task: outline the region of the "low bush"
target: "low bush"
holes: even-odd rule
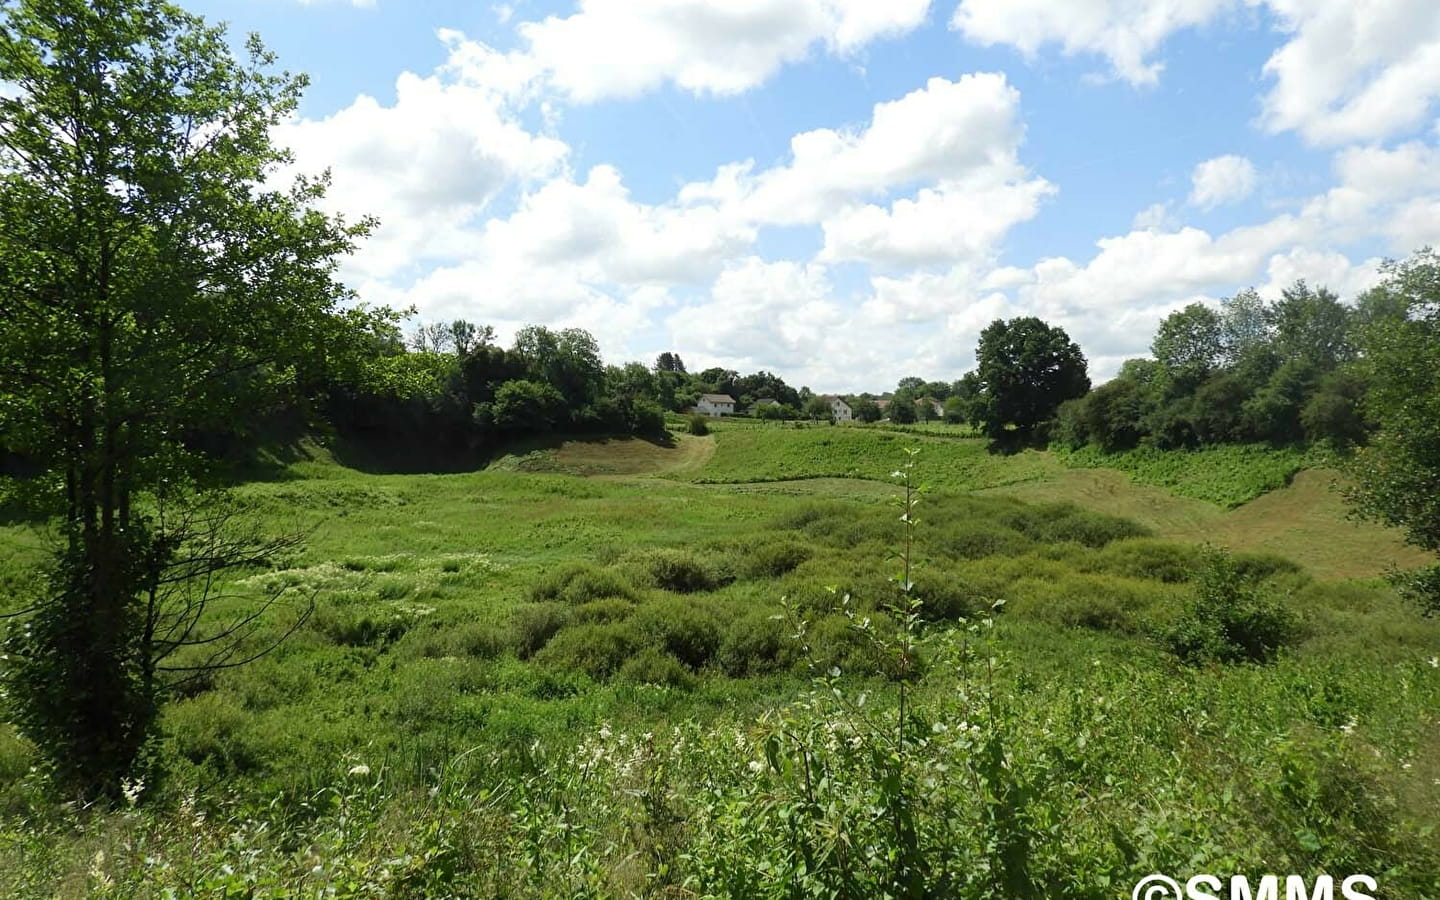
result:
[[[164,728],[178,755],[198,765],[209,765],[220,772],[233,773],[250,770],[258,763],[240,737],[251,716],[230,696],[211,692],[167,707],[164,718]]]
[[[1168,583],[1188,582],[1194,577],[1201,558],[1200,550],[1193,546],[1145,538],[1138,538],[1111,542],[1091,558],[1088,569],[1136,578],[1157,580]]]
[[[587,562],[572,562],[554,568],[536,580],[530,589],[530,599],[536,602],[559,601],[574,605],[579,605],[597,600],[616,597],[636,599],[635,587],[618,571],[612,568],[602,568]]]
[[[708,422],[705,416],[698,414],[694,414],[689,417],[687,421],[687,429],[689,434],[697,436],[707,436],[710,432]]]
[[[631,620],[636,632],[645,644],[662,648],[693,669],[699,669],[713,658],[721,642],[720,617],[713,608],[677,598],[667,598],[640,608]]]
[[[1150,536],[1149,530],[1131,520],[1087,511],[1069,503],[1022,506],[1000,516],[998,521],[1035,541],[1050,543],[1073,541],[1095,549],[1117,540]]]
[[[783,671],[793,666],[799,657],[798,648],[784,622],[777,620],[774,613],[763,609],[731,619],[725,627],[716,652],[715,662],[724,673],[735,678],[740,678]]]
[[[619,680],[634,683],[659,685],[687,689],[694,687],[695,677],[688,668],[672,655],[653,647],[647,647],[624,663],[617,674]]]
[[[747,578],[762,579],[778,578],[790,572],[811,557],[812,551],[806,545],[793,541],[768,539],[745,546],[736,548],[737,564],[741,573]]]
[[[537,603],[517,608],[512,619],[512,644],[518,656],[523,660],[539,652],[563,628],[570,623],[574,614],[572,609],[560,603]]]
[[[560,630],[535,656],[537,662],[560,669],[584,673],[598,680],[606,679],[613,674],[641,647],[643,643],[634,627],[628,622],[619,623],[576,625]]]
[[[1227,551],[1206,548],[1197,581],[1195,597],[1186,605],[1185,613],[1167,629],[1165,639],[1172,652],[1187,662],[1264,662],[1298,636],[1298,621],[1282,600],[1266,589],[1253,575],[1244,571]]]
[[[575,608],[573,618],[576,623],[583,624],[618,622],[627,619],[634,612],[636,605],[628,600],[617,598],[608,598],[590,602]]]
[[[661,589],[678,593],[690,593],[714,590],[730,580],[718,567],[689,551],[664,548],[629,554],[620,560],[619,565],[627,567],[640,579]]]

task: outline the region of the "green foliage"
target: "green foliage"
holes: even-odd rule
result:
[[[1409,542],[1429,552],[1440,552],[1440,491],[1435,488],[1440,475],[1440,367],[1433,362],[1440,357],[1440,256],[1426,248],[1402,263],[1388,263],[1382,270],[1387,278],[1373,292],[1381,299],[1373,302],[1405,309],[1405,316],[1382,316],[1362,330],[1360,339],[1364,352],[1359,368],[1371,387],[1363,408],[1380,426],[1372,444],[1357,453],[1351,471],[1358,484],[1350,497],[1361,515],[1405,529]]]
[[[616,672],[644,643],[640,635],[630,622],[578,625],[565,628],[555,635],[535,656],[537,662],[557,669],[578,671],[598,680],[605,679]]]
[[[692,414],[687,421],[687,430],[689,434],[697,436],[707,436],[710,432],[707,420],[705,416],[698,414]]]
[[[1120,453],[1105,453],[1092,446],[1074,451],[1056,448],[1055,453],[1068,466],[1084,468],[1112,468],[1126,473],[1138,482],[1167,488],[1180,495],[1203,500],[1225,507],[1234,507],[1286,485],[1297,472],[1306,465],[1307,455],[1296,448],[1275,448],[1264,445],[1223,445],[1188,451],[1165,451],[1148,446]]]
[[[274,58],[253,35],[237,60],[223,31],[163,0],[110,3],[24,1],[0,10],[0,80],[15,87],[0,103],[0,308],[0,360],[25,362],[0,378],[0,445],[40,464],[42,475],[18,483],[38,508],[56,518],[60,546],[26,634],[9,651],[19,659],[7,684],[12,718],[43,752],[61,790],[117,797],[122,780],[140,769],[152,737],[167,655],[198,637],[184,622],[203,620],[207,603],[176,598],[170,586],[197,575],[202,583],[245,556],[258,562],[265,554],[225,552],[223,565],[199,564],[184,556],[197,514],[176,510],[194,497],[190,489],[217,468],[195,445],[203,434],[222,447],[247,441],[247,430],[283,404],[306,397],[324,377],[359,376],[360,356],[395,317],[340,305],[349,294],[334,278],[337,258],[350,252],[372,223],[345,224],[318,211],[327,180],[300,178],[284,189],[268,186],[289,155],[270,141],[273,130],[296,110],[305,79],[274,71]],[[236,656],[221,642],[218,656]]]
[[[637,578],[664,590],[680,593],[690,593],[714,590],[729,579],[727,575],[719,571],[715,565],[688,551],[667,548],[640,552],[628,555],[621,560],[619,565],[636,574]]]
[[[1282,600],[1270,593],[1257,577],[1248,573],[1224,550],[1207,549],[1196,583],[1196,593],[1181,618],[1170,626],[1165,637],[1170,650],[1187,662],[1265,662],[1296,638],[1298,627],[1297,619]]]
[[[695,678],[682,662],[666,652],[653,647],[647,647],[624,663],[617,674],[618,680],[642,684],[656,685],[686,689],[694,688]]]
[[[587,562],[574,561],[558,566],[536,579],[530,590],[530,599],[535,602],[560,601],[573,605],[578,605],[613,597],[635,600],[636,592],[630,581],[616,568],[603,568]]]
[[[1058,406],[1065,401],[1084,395],[1090,388],[1085,359],[1079,348],[1061,328],[1049,326],[1033,316],[1004,321],[997,320],[982,331],[977,352],[977,376],[980,387],[976,416],[993,440],[1002,440],[1013,427],[1017,441],[1024,445],[1041,425],[1053,417]]]

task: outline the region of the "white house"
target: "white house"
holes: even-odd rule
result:
[[[724,394],[702,394],[696,405],[695,411],[701,414],[709,416],[726,416],[735,414],[735,401],[731,396]]]
[[[853,415],[851,407],[841,398],[835,395],[825,395],[821,398],[826,401],[830,406],[832,419],[837,422],[853,421]]]

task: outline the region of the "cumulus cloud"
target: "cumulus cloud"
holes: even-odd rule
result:
[[[1204,161],[1197,165],[1192,174],[1192,190],[1189,197],[1190,204],[1206,210],[1222,205],[1239,202],[1250,196],[1255,189],[1258,178],[1255,166],[1246,158],[1234,155],[1226,155]]]
[[[698,94],[732,95],[757,87],[784,65],[805,59],[817,44],[839,55],[850,55],[874,40],[906,33],[925,21],[930,0],[894,0],[882,4],[867,0],[748,0],[742,3],[716,3],[709,0],[581,0],[579,11],[566,17],[552,16],[517,26],[527,51],[554,86],[574,101],[589,102],[612,97],[630,97],[669,83]]]
[[[1161,47],[1172,34],[1253,8],[1266,8],[1287,40],[1264,64],[1264,72],[1274,83],[1262,100],[1260,121],[1270,131],[1296,131],[1313,144],[1335,144],[1379,138],[1424,125],[1440,92],[1440,7],[1431,0],[1371,0],[1362,4],[1344,0],[1066,0],[962,0],[950,25],[972,42],[984,45],[1010,45],[1032,58],[1048,45],[1057,45],[1065,55],[1096,54],[1107,61],[1114,76],[1139,87],[1156,84],[1163,70]]]
[[[1174,32],[1206,23],[1220,11],[1237,5],[1235,0],[1067,0],[1061,4],[1050,0],[962,0],[951,20],[951,26],[973,42],[983,45],[1008,44],[1033,58],[1045,44],[1058,44],[1066,55],[1097,54],[1107,59],[1115,76],[1135,85],[1152,85],[1158,81],[1164,64],[1152,58],[1164,41]]]

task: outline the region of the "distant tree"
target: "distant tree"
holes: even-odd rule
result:
[[[971,413],[971,404],[966,398],[958,396],[949,396],[944,403],[944,420],[949,424],[963,424],[969,421]]]
[[[923,378],[912,376],[901,378],[897,385],[897,391],[907,391],[913,396],[919,396],[925,391],[926,383]]]
[[[490,344],[494,339],[494,329],[490,326],[477,326],[463,319],[456,319],[449,324],[450,342],[456,353],[462,356],[471,352],[474,348]]]
[[[1370,425],[1362,410],[1367,386],[1358,372],[1348,367],[1342,367],[1324,376],[1316,390],[1305,402],[1300,411],[1300,421],[1306,439],[1313,442],[1324,442],[1340,450],[1363,443],[1368,439]]]
[[[439,322],[418,324],[412,334],[410,340],[411,347],[417,352],[448,353],[455,347],[453,332],[448,324]]]
[[[541,433],[550,431],[569,417],[565,399],[557,389],[547,383],[525,380],[508,381],[500,386],[490,407],[490,420],[496,428],[505,431],[521,433]]]
[[[952,384],[941,381],[927,382],[922,389],[922,394],[942,402],[950,396],[952,392]]]
[[[1357,452],[1351,471],[1357,482],[1349,497],[1362,515],[1405,529],[1409,542],[1430,552],[1440,552],[1440,435],[1440,289],[1440,256],[1427,247],[1403,262],[1387,262],[1382,268],[1385,278],[1377,290],[1386,293],[1385,303],[1406,309],[1405,317],[1382,316],[1362,331],[1359,370],[1370,386],[1363,407],[1380,427],[1368,446]],[[1440,609],[1440,594],[1429,597],[1433,610]],[[1431,589],[1440,583],[1440,577],[1430,578]]]
[[[1060,327],[1053,327],[1034,317],[1024,317],[1005,321],[997,320],[982,331],[977,352],[977,376],[981,385],[980,417],[988,435],[996,440],[1014,439],[1022,443],[1032,440],[1040,426],[1052,417],[1060,403],[1085,394],[1090,386],[1085,358],[1080,349]]]
[[[686,374],[685,366],[679,354],[669,351],[661,353],[656,361],[655,370],[661,373],[674,373],[682,375]]]
[[[1329,371],[1354,356],[1354,350],[1349,341],[1349,310],[1327,288],[1312,289],[1302,280],[1297,280],[1292,286],[1282,291],[1281,299],[1270,308],[1269,314],[1274,330],[1275,351],[1280,359],[1287,361],[1302,360],[1318,371]]]
[[[1250,391],[1256,391],[1269,379],[1281,361],[1275,352],[1273,316],[1264,300],[1252,287],[1222,301],[1221,317],[1224,351],[1222,365]]]
[[[813,420],[829,420],[832,415],[832,409],[830,403],[818,396],[812,396],[804,405],[803,410],[806,416]]]
[[[1192,303],[1183,309],[1169,315],[1160,324],[1152,345],[1152,353],[1172,383],[1182,392],[1190,392],[1215,370],[1223,356],[1224,342],[1221,316],[1204,304]]]
[[[866,398],[861,398],[854,403],[852,412],[855,419],[862,422],[869,423],[878,422],[882,417],[882,413],[879,407],[873,400]]]
[[[552,386],[560,393],[573,416],[580,415],[598,400],[604,385],[604,367],[597,341],[587,332],[576,327],[554,332],[542,326],[527,326],[516,333],[514,353],[526,363],[529,380]]]
[[[892,422],[898,424],[911,424],[917,421],[917,412],[916,397],[911,387],[899,389],[893,393],[889,405],[885,408],[886,417]]]

